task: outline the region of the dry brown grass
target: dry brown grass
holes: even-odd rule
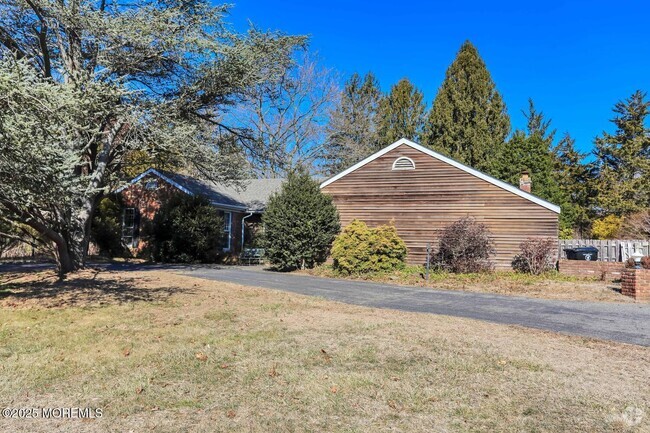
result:
[[[620,283],[615,283],[568,276],[553,272],[537,276],[518,273],[501,271],[492,273],[474,274],[455,274],[443,272],[431,272],[429,281],[425,281],[423,267],[419,266],[408,267],[404,270],[390,273],[345,277],[332,270],[331,266],[325,265],[311,270],[299,271],[298,273],[331,278],[341,278],[360,279],[395,284],[411,285],[421,287],[429,287],[434,289],[457,290],[485,293],[489,293],[547,299],[612,302],[621,302],[626,303],[635,302],[632,298],[620,294]]]
[[[104,417],[91,421],[69,420],[0,420],[0,431],[22,432],[83,431],[229,432],[346,431],[473,432],[650,431],[650,348],[610,343],[458,318],[355,307],[287,293],[196,279],[164,272],[97,273],[85,271],[58,285],[50,273],[22,276],[0,285],[0,405],[14,407],[80,406],[103,407]]]

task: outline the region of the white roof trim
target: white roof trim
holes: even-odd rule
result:
[[[192,192],[163,174],[155,169],[154,168],[150,168],[145,171],[134,178],[127,184],[119,188],[114,191],[115,193],[119,193],[130,186],[135,184],[148,175],[152,174],[164,180],[168,183],[185,193],[189,195],[193,195]]]
[[[353,172],[374,160],[402,145],[408,146],[424,153],[432,157],[455,167],[474,176],[521,197],[559,214],[561,211],[560,207],[516,187],[470,167],[407,139],[402,138],[349,168],[325,181],[320,186],[321,189],[340,179],[348,174]]]
[[[137,183],[146,176],[151,174],[157,176],[176,188],[185,193],[191,196],[194,195],[191,191],[181,185],[162,173],[157,170],[153,168],[150,168],[145,171],[130,181],[125,185],[115,190],[114,193],[120,193],[128,187]],[[223,208],[227,210],[245,210],[248,208],[240,206],[236,206],[228,204],[219,203],[211,200],[210,203],[215,206]]]

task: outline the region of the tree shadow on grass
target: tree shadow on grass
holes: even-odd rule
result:
[[[23,272],[0,284],[0,306],[33,308],[96,307],[137,302],[163,302],[176,293],[193,293],[191,289],[178,287],[160,287],[160,284],[152,283],[145,277],[139,276],[129,276],[124,274],[96,269],[88,269],[69,276],[62,282],[53,271],[37,272],[26,276]]]

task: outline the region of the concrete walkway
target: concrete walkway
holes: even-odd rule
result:
[[[462,317],[504,324],[517,325],[568,334],[646,346],[650,346],[650,304],[628,304],[548,300],[521,297],[432,289],[355,281],[322,278],[265,271],[258,268],[234,267],[208,268],[194,267],[179,271],[189,276],[205,279],[280,290],[328,299],[356,305]]]

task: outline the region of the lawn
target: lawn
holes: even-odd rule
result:
[[[102,408],[103,417],[92,420],[36,420],[0,419],[0,431],[23,432],[81,431],[232,432],[369,432],[392,431],[427,432],[559,432],[563,431],[616,432],[650,431],[650,348],[611,343],[465,319],[357,307],[281,292],[196,279],[160,271],[118,273],[85,271],[57,284],[52,273],[1,275],[0,292],[0,406],[5,407],[47,407],[76,406]]]
[[[632,298],[620,294],[620,283],[564,275],[557,272],[548,272],[541,275],[532,275],[508,271],[499,271],[488,273],[466,274],[456,274],[445,272],[430,272],[429,281],[425,280],[425,269],[421,266],[407,266],[402,270],[358,276],[344,276],[332,269],[331,265],[326,264],[310,270],[299,271],[299,273],[331,278],[339,278],[360,279],[394,284],[411,285],[422,287],[430,287],[435,289],[458,290],[548,299],[634,303]]]

